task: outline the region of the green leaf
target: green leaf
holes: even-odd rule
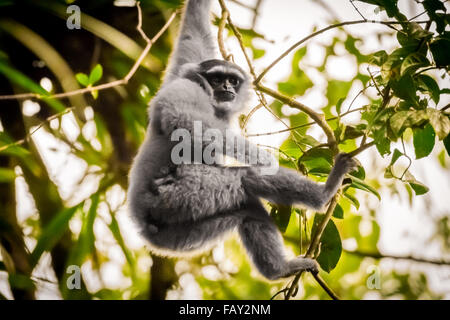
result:
[[[381,156],[383,156],[390,153],[390,147],[391,141],[387,138],[387,134],[386,129],[385,127],[380,128],[380,129],[373,131],[373,136],[375,143],[375,145],[377,149]]]
[[[450,133],[443,141],[444,145],[448,155],[450,156]]]
[[[412,188],[415,191],[416,195],[422,195],[428,192],[429,190],[429,188],[422,183],[418,181],[410,181],[409,184]]]
[[[358,202],[357,198],[350,194],[346,192],[343,193],[344,197],[345,197],[349,200],[350,200],[353,205],[354,205],[356,209],[359,209],[360,205],[359,200]]]
[[[442,140],[447,137],[447,136],[450,132],[450,120],[447,115],[446,115],[442,112],[438,110],[430,108],[429,107],[426,111],[427,117],[428,115],[429,120],[440,140]]]
[[[292,63],[292,70],[290,75],[287,81],[278,83],[278,90],[283,93],[289,95],[289,96],[302,95],[306,92],[306,90],[312,87],[313,83],[304,71],[299,67],[299,63],[306,53],[306,46],[296,51],[293,58]]]
[[[114,214],[115,213],[110,212],[111,219],[111,223],[108,226],[112,233],[115,239],[121,248],[129,265],[132,267],[132,274],[134,277],[135,260],[131,251],[126,245],[121,233],[119,226],[119,224]]]
[[[378,192],[371,186],[366,183],[362,180],[356,177],[352,177],[352,187],[357,188],[364,191],[369,192],[373,194],[380,200],[381,200],[381,198]]]
[[[83,215],[83,222],[76,247],[72,250],[70,260],[70,264],[76,264],[81,265],[85,260],[88,255],[93,251],[95,247],[94,224],[95,219],[99,202],[99,195],[100,194],[96,193],[91,196],[91,203],[88,213]]]
[[[64,209],[55,215],[55,216],[47,225],[42,232],[38,239],[36,246],[31,254],[31,262],[33,266],[38,262],[43,252],[51,250],[55,244],[56,244],[67,229],[69,220],[73,217],[74,213],[76,212],[80,205],[78,205],[73,207]]]
[[[420,126],[426,122],[429,119],[428,110],[435,110],[433,109],[427,109],[427,111],[421,110],[415,111],[400,111],[396,113],[391,117],[390,122],[390,126],[392,130],[396,136],[400,136],[403,131],[407,128],[415,126]]]
[[[404,154],[401,152],[397,149],[395,149],[393,153],[392,160],[391,158],[390,166],[391,166]]]
[[[298,159],[302,154],[302,153],[300,149],[292,138],[288,138],[288,139],[284,141],[280,147],[280,150],[286,154],[296,159]]]
[[[252,46],[251,48],[253,53],[253,58],[254,60],[259,59],[265,55],[266,54],[266,50],[262,49],[259,49]]]
[[[342,139],[339,141],[344,141],[350,139],[354,139],[362,136],[364,133],[363,131],[359,130],[352,126],[346,126],[345,125]]]
[[[296,127],[302,125],[304,125],[308,123],[308,117],[305,113],[301,112],[300,113],[293,115],[289,116],[290,126],[291,127]],[[305,126],[294,130],[296,131],[294,132],[301,134],[301,135],[305,135],[308,128],[309,127]],[[297,136],[299,135],[294,135]]]
[[[274,218],[275,223],[279,228],[283,234],[286,230],[288,226],[290,219],[292,211],[292,207],[291,206],[279,205],[273,205],[270,214],[272,218]]]
[[[445,29],[446,25],[445,20],[441,17],[439,13],[435,12],[441,10],[446,13],[446,9],[445,6],[442,1],[436,0],[423,0],[422,4],[426,10],[429,16],[436,24],[436,29],[438,33],[442,33]]]
[[[392,78],[390,79],[389,83],[393,90],[394,94],[398,97],[407,101],[413,102],[415,104],[417,103],[416,88],[416,86],[412,78],[409,74],[405,74],[401,76],[399,80],[396,80]]]
[[[435,144],[435,137],[436,135],[431,125],[427,124],[424,128],[415,128],[413,131],[413,142],[415,150],[416,159],[419,159],[428,156],[432,151]]]
[[[404,182],[408,183],[414,191],[415,191],[416,195],[422,195],[428,192],[429,190],[429,188],[422,183],[416,180],[416,179],[408,170],[405,175],[405,179]]]
[[[385,169],[384,178],[389,179],[393,178],[394,176],[392,172],[392,168],[393,167],[389,166]]]
[[[406,57],[402,63],[400,71],[400,74],[403,75],[407,73],[414,73],[418,68],[429,66],[430,64],[427,58],[422,54],[416,52],[411,54]]]
[[[89,84],[93,84],[100,80],[102,76],[103,72],[102,66],[99,64],[97,64],[92,70],[89,76]]]
[[[89,78],[86,74],[82,73],[77,73],[75,76],[77,81],[82,85],[85,87],[86,87],[90,84],[89,79]]]
[[[411,53],[416,51],[416,48],[406,47],[402,47],[395,50],[390,54],[388,56],[386,60],[381,67],[381,75],[383,80],[386,81],[390,80],[393,76],[398,76],[400,67],[404,59]]]
[[[332,106],[336,105],[341,98],[343,98],[347,97],[352,84],[352,81],[351,81],[330,80],[327,87],[326,96],[328,100],[328,105]]]
[[[337,218],[338,219],[343,219],[344,217],[344,211],[342,207],[338,204],[337,204],[333,212],[333,217]]]
[[[445,67],[449,65],[450,63],[450,40],[448,34],[447,37],[438,37],[431,42],[430,45],[430,49],[437,67]]]
[[[385,10],[389,17],[394,17],[398,15],[399,14],[399,10],[397,6],[397,4],[398,0],[361,0],[359,1],[364,2],[370,4],[379,6],[381,9]]]
[[[350,172],[349,174],[354,177],[356,177],[360,179],[365,179],[366,175],[366,173],[364,167],[358,165],[356,169],[356,170]]]
[[[438,104],[439,103],[441,91],[436,81],[431,77],[427,75],[426,75],[421,74],[417,76],[418,84],[418,89],[423,92],[428,93],[436,104]]]
[[[341,256],[342,252],[342,244],[340,234],[333,221],[330,219],[327,224],[324,230],[320,240],[320,253],[318,257],[317,256],[317,261],[323,270],[329,273],[335,268]],[[312,230],[312,234],[316,234],[319,224],[324,220],[324,215],[316,214],[314,218],[313,226]]]
[[[300,157],[299,162],[305,165],[308,169],[317,168],[325,169],[329,171],[333,163],[333,155],[330,149],[324,148],[312,148],[306,152]]]

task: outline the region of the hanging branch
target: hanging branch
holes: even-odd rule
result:
[[[12,95],[6,95],[0,96],[0,100],[10,100],[35,99],[48,99],[50,98],[59,99],[81,94],[113,88],[114,87],[128,84],[129,80],[133,77],[142,62],[143,61],[153,45],[168,28],[178,13],[177,10],[172,14],[166,23],[154,37],[150,39],[146,36],[142,29],[142,14],[139,2],[135,2],[138,10],[138,22],[137,29],[146,42],[146,46],[130,70],[124,78],[95,86],[89,87],[67,92],[50,95],[43,95],[35,93],[27,93]]]
[[[324,218],[318,226],[316,232],[312,237],[310,245],[305,256],[307,258],[314,258],[314,255],[318,248],[320,241],[322,235],[333,213],[338,201],[339,196],[337,193],[332,199],[329,205]],[[293,296],[303,272],[299,272],[295,277],[285,297],[285,300],[289,300]],[[319,276],[317,273],[315,276],[316,280],[332,298],[337,300],[338,298]]]
[[[332,151],[333,151],[336,155],[338,151],[337,144],[333,131],[326,121],[324,115],[315,111],[309,107],[297,101],[293,98],[289,97],[269,88],[257,83],[255,85],[257,89],[267,94],[288,105],[293,108],[297,109],[305,113],[316,123],[321,127],[327,137],[328,143]]]

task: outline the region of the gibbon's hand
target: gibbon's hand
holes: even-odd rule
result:
[[[335,162],[335,166],[337,170],[343,174],[350,172],[356,169],[358,165],[358,164],[357,160],[353,159],[349,154],[345,153],[339,153],[336,157]]]

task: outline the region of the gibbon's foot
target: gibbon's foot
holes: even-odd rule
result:
[[[336,168],[338,168],[343,171],[341,172],[347,173],[353,171],[358,166],[358,162],[354,159],[347,153],[340,153],[336,156],[335,163]]]
[[[317,274],[319,271],[319,266],[316,260],[299,256],[299,257],[296,258],[288,262],[288,272],[282,277],[289,277],[294,275],[302,271],[307,271],[312,273],[313,274]]]

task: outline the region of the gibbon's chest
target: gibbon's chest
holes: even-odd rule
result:
[[[186,79],[177,79],[167,86],[162,88],[159,95],[161,99],[166,101],[173,105],[188,108],[192,107],[200,111],[200,110],[206,113],[214,114],[214,108],[212,104],[212,98],[201,86],[196,83]]]

